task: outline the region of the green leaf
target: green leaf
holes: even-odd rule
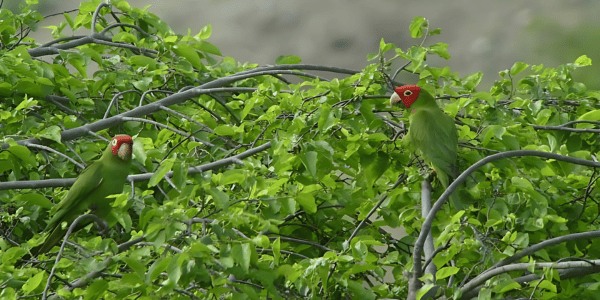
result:
[[[321,107],[318,124],[319,129],[322,131],[326,131],[332,127],[337,123],[337,118],[335,117],[335,113],[332,112],[331,106],[327,105],[328,104],[323,104]]]
[[[173,167],[175,160],[175,158],[171,158],[164,160],[159,166],[150,179],[148,185],[150,187],[156,186],[165,176],[171,169]]]
[[[369,288],[365,287],[361,282],[362,281],[348,280],[347,282],[349,290],[350,290],[353,296],[352,298],[359,299],[369,300],[376,299],[377,295]]]
[[[108,286],[109,286],[107,281],[102,279],[95,279],[85,290],[85,294],[84,299],[97,299],[101,298],[104,292],[108,290]]]
[[[428,20],[421,16],[415,16],[409,26],[409,30],[412,38],[419,38],[423,37],[423,36],[426,31],[428,27]]]
[[[597,110],[592,110],[583,114],[577,118],[577,120],[582,121],[587,121],[596,122],[600,121],[600,109],[595,109]],[[576,123],[576,128],[593,128],[597,127],[594,124],[590,123],[578,123],[577,125]]]
[[[33,276],[28,279],[23,286],[22,289],[25,293],[25,294],[29,294],[34,291],[38,288],[42,286],[41,285],[43,281],[46,276],[46,272],[41,271],[39,272],[38,272]]]
[[[56,125],[52,125],[50,126],[45,128],[36,135],[36,136],[40,138],[44,138],[57,142],[57,143],[61,143],[61,128]]]
[[[213,54],[215,55],[222,56],[222,55],[219,49],[214,45],[213,44],[206,41],[202,41],[197,44],[197,49],[204,52],[205,53]]]
[[[575,64],[578,66],[582,67],[583,66],[588,66],[592,65],[592,60],[586,55],[581,55],[575,60]]]
[[[170,261],[174,258],[171,256],[162,256],[155,260],[150,266],[146,275],[146,282],[149,284],[157,279],[161,274],[163,272],[166,270],[170,263]]]
[[[503,135],[506,133],[506,128],[502,126],[498,125],[491,125],[484,129],[482,143],[486,147],[491,141],[494,138],[498,140],[502,140]]]
[[[439,42],[431,46],[430,47],[430,51],[445,59],[450,59],[450,55],[448,51],[448,44],[440,42]]]
[[[25,97],[24,100],[19,103],[15,109],[15,111],[19,111],[27,109],[32,107],[38,104],[38,102],[37,100],[33,100],[33,98],[31,98]]]
[[[145,138],[136,138],[134,139],[133,148],[133,156],[136,161],[143,165],[145,164],[147,157],[147,156],[146,152],[144,148],[144,144],[141,140]],[[150,146],[152,144],[151,140],[150,142]]]
[[[302,163],[306,168],[309,173],[312,177],[316,177],[317,175],[317,156],[318,156],[317,152],[313,151],[308,151],[301,156],[301,161]]]
[[[198,54],[196,49],[186,44],[180,43],[178,44],[173,46],[173,50],[177,55],[181,56],[187,60],[191,65],[197,69],[204,69],[204,65],[202,63],[199,55]]]
[[[135,55],[129,58],[129,62],[134,66],[141,67],[145,67],[151,70],[155,69],[157,64],[157,63],[156,59],[148,57],[149,56],[139,55]]]
[[[299,203],[303,210],[310,214],[316,213],[317,211],[317,206],[315,200],[315,199],[312,193],[308,193],[304,192],[303,193],[299,193],[296,197],[296,201]]]
[[[482,72],[478,72],[470,75],[463,79],[463,86],[468,90],[473,90],[478,86],[481,81],[483,77],[483,73]]]
[[[146,266],[137,259],[135,259],[131,257],[124,257],[123,260],[131,270],[133,270],[136,275],[140,278],[144,278],[146,270]]]
[[[302,62],[301,58],[297,56],[293,55],[289,55],[285,56],[281,56],[277,57],[276,62],[276,64],[280,65],[293,64],[298,64]]]
[[[114,1],[114,0],[110,2],[113,5],[118,9],[124,12],[127,12],[131,10],[131,8],[127,1]]]
[[[277,237],[272,243],[271,248],[273,252],[274,260],[275,264],[278,266],[281,255],[281,242],[280,237]]]
[[[222,173],[219,181],[219,185],[228,185],[236,183],[240,183],[244,182],[247,176],[247,175],[239,170],[228,170],[223,173]]]
[[[26,165],[35,166],[36,162],[35,157],[27,147],[20,145],[16,144],[12,144],[7,150],[9,152],[20,160]]]
[[[212,196],[216,207],[222,209],[226,208],[229,204],[229,199],[230,199],[228,194],[214,187],[210,189],[210,193]]]
[[[431,290],[434,286],[433,284],[429,283],[421,287],[417,292],[416,299],[418,300],[422,299],[422,297],[426,295],[429,290]]]
[[[196,38],[203,40],[210,38],[210,37],[212,34],[212,25],[210,24],[208,24],[201,28],[201,29],[199,33],[195,35],[195,39]]]
[[[460,271],[460,268],[451,266],[447,267],[444,267],[438,270],[438,271],[436,274],[436,279],[443,279],[456,274]]]
[[[46,197],[41,194],[33,192],[29,192],[31,193],[25,193],[17,195],[13,200],[17,202],[21,202],[21,201],[25,203],[29,206],[41,206],[39,207],[50,209],[53,205],[53,203]]]
[[[250,266],[251,256],[251,245],[248,243],[242,243],[241,245],[239,244],[234,245],[232,249],[231,254],[235,262],[239,264],[243,269],[244,271],[248,272]]]
[[[384,38],[382,38],[380,39],[379,48],[379,52],[383,54],[384,53],[389,52],[387,51],[393,50],[394,46],[394,44],[390,43],[385,43]]]
[[[214,130],[215,133],[222,136],[233,136],[235,133],[235,129],[230,125],[221,125],[217,127]]]
[[[11,83],[4,82],[0,82],[0,96],[4,96],[5,97],[11,95],[13,92],[13,85],[9,84]]]
[[[529,67],[529,65],[525,63],[521,62],[515,62],[511,68],[510,70],[510,74],[513,76],[518,74],[520,73]]]

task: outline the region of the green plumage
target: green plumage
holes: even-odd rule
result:
[[[52,216],[47,225],[45,231],[50,233],[43,244],[32,250],[33,255],[48,252],[62,240],[69,226],[78,216],[83,214],[89,209],[95,215],[103,219],[109,216],[114,198],[105,198],[110,195],[121,193],[130,168],[132,144],[131,137],[124,135],[117,135],[98,160],[87,167],[78,177],[64,199],[57,204],[51,211]],[[68,225],[64,228],[60,225],[66,221]]]
[[[444,187],[448,187],[451,178],[455,178],[457,174],[456,162],[457,160],[457,148],[458,142],[457,131],[453,119],[442,111],[431,94],[417,86],[404,86],[396,88],[396,98],[392,96],[392,104],[402,101],[409,111],[409,124],[408,137],[411,145],[418,150],[425,161],[431,164],[436,173],[437,177]]]

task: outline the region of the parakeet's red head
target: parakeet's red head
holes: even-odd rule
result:
[[[390,98],[390,104],[393,105],[399,102],[402,102],[406,108],[410,108],[411,105],[416,101],[419,96],[421,89],[418,85],[404,85],[394,88],[395,91]]]
[[[111,149],[113,155],[118,157],[123,160],[130,160],[132,155],[132,151],[133,141],[131,136],[124,134],[118,134],[120,135],[115,135],[111,141],[110,145]]]

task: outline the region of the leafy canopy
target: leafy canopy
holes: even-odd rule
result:
[[[462,77],[448,68],[426,64],[429,56],[450,59],[447,43],[428,44],[427,37],[441,32],[430,27],[427,20],[417,16],[409,28],[416,44],[403,49],[381,40],[379,53],[371,54],[362,71],[302,64],[297,56],[281,56],[276,65],[263,67],[224,56],[210,41],[210,25],[196,33],[178,34],[152,13],[119,0],[106,3],[96,0],[81,3],[78,11],[64,14],[61,22],[49,27],[54,41],[42,45],[27,35],[43,19],[29,3],[16,13],[1,9],[0,48],[0,130],[3,136],[0,154],[0,298],[60,296],[66,298],[138,299],[161,298],[348,298],[365,299],[419,297],[431,289],[433,295],[496,297],[568,298],[572,295],[596,295],[600,278],[587,262],[598,258],[599,196],[597,159],[600,155],[600,91],[590,90],[572,77],[573,70],[593,63],[585,56],[557,68],[518,62],[501,73],[489,91],[478,89],[481,72]],[[496,160],[474,170],[456,190],[461,201],[442,205],[427,229],[420,210],[422,181],[430,171],[403,142],[408,116],[389,105],[389,77],[410,73],[418,75],[418,83],[440,97],[440,106],[455,119],[459,135],[459,162],[461,171],[490,155],[516,150],[534,150],[555,155],[551,158],[520,156]],[[83,166],[99,156],[111,134],[126,133],[135,137],[135,162],[128,184],[113,204],[119,224],[101,235],[93,225],[69,235],[66,248],[28,259],[28,250],[40,243],[50,208],[61,199]],[[430,232],[434,238],[436,277],[414,268],[419,234]],[[566,239],[527,252],[528,247],[557,237]],[[481,277],[503,265],[514,266],[513,271]],[[443,192],[434,181],[434,200]],[[586,233],[585,238],[568,234]]]

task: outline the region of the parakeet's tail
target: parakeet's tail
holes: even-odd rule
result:
[[[30,250],[33,256],[37,256],[42,253],[48,253],[55,245],[60,244],[64,237],[66,230],[61,228],[59,223],[50,233],[45,239],[44,243]]]
[[[446,190],[449,186],[456,178],[459,174],[457,169],[453,166],[451,170],[450,169],[451,174],[441,171],[434,167],[434,169],[437,178],[440,183],[442,188],[442,192]],[[449,201],[452,206],[456,208],[461,209],[465,207],[459,196],[458,189],[455,189],[449,197]]]

